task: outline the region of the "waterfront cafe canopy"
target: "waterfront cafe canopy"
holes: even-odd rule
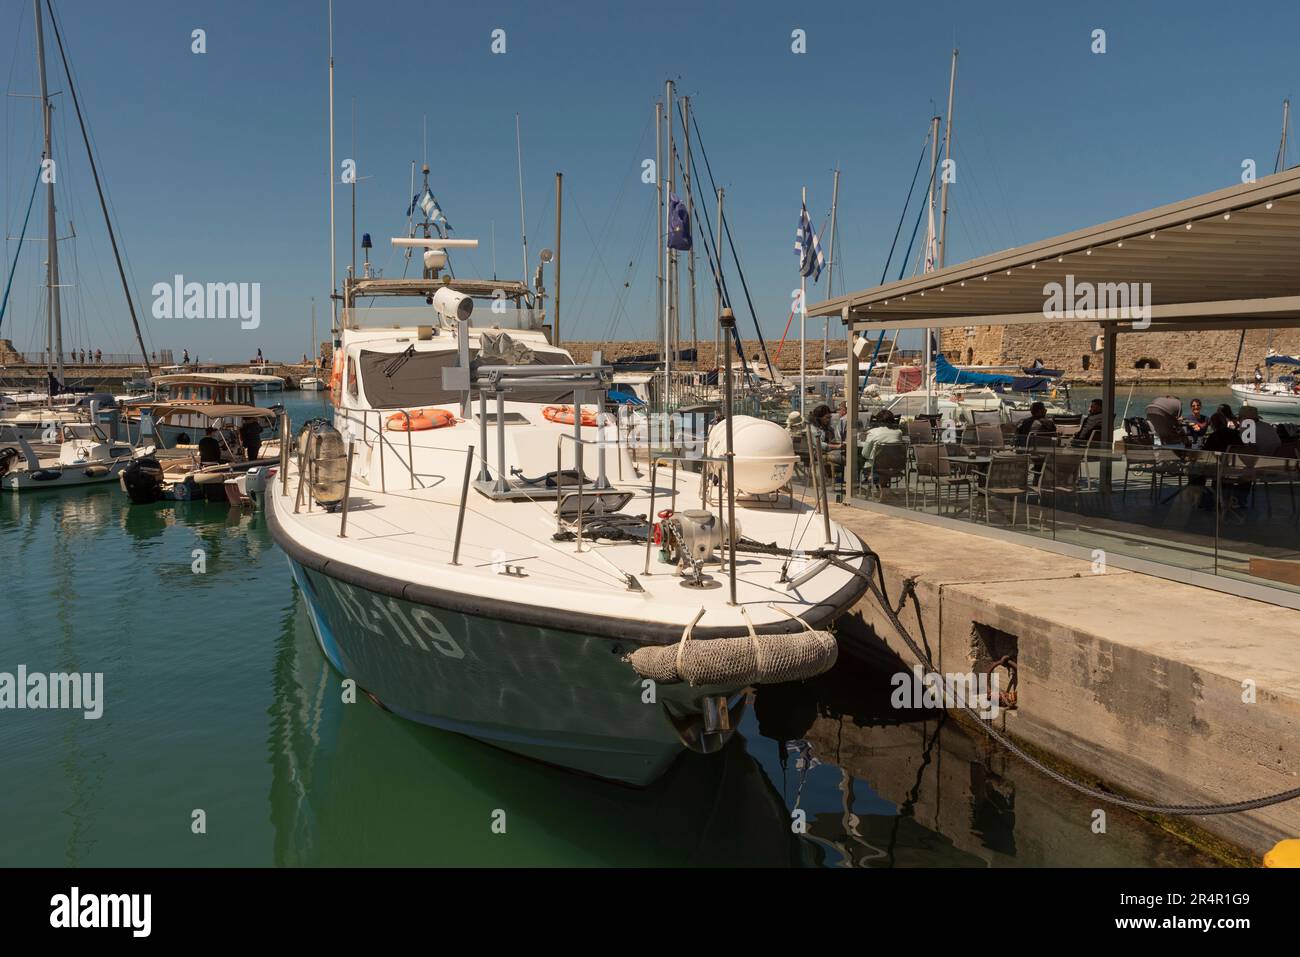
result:
[[[1137,284],[1150,308],[1150,331],[1300,326],[1300,167],[1277,174],[924,274],[819,302],[809,308],[809,316],[839,316],[856,330],[1023,324],[1052,321],[1115,322],[1114,331],[1143,331],[1146,317],[1120,309],[1115,284]],[[1052,282],[1077,294],[1061,308],[1077,303],[1094,306],[1045,315]],[[1079,297],[1087,283],[1113,307],[1107,312]]]

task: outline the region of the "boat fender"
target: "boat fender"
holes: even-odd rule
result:
[[[84,475],[88,478],[99,478],[108,474],[109,468],[103,465],[93,465],[85,468]]]
[[[749,633],[748,637],[701,640],[692,640],[691,632],[704,613],[703,607],[686,629],[681,640],[674,645],[641,647],[626,657],[640,676],[665,684],[686,681],[690,686],[771,684],[808,679],[829,670],[837,660],[837,642],[829,632],[812,629],[806,622],[777,605],[773,607],[802,623],[805,630],[797,633],[757,634],[745,608],[740,609]]]
[[[1287,839],[1279,842],[1268,852],[1264,855],[1263,862],[1264,866],[1270,868],[1300,868],[1300,839]]]
[[[41,469],[31,473],[31,477],[33,481],[47,481],[56,480],[61,477],[61,471],[49,469]]]

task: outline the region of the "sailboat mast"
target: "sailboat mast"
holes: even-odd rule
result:
[[[663,266],[666,248],[666,240],[663,232],[664,212],[663,180],[660,171],[662,167],[662,130],[663,102],[656,102],[654,126],[655,132],[655,168],[656,202],[655,227],[656,231],[656,322],[662,317],[664,311]],[[667,367],[668,355],[666,330],[664,336],[665,376],[663,398],[663,411],[668,412],[668,388]]]
[[[310,350],[308,354],[310,359],[314,376],[318,364],[317,358],[319,351],[316,341],[316,306],[314,297],[311,298],[311,333]]]
[[[935,115],[932,119],[931,133],[932,165],[928,195],[928,224],[923,262],[931,263],[931,245],[935,240],[934,232],[935,180],[938,162],[938,141],[939,117]],[[927,327],[924,331],[925,338],[924,347],[924,359],[925,403],[927,416],[933,412],[932,399],[932,330]]]
[[[1277,173],[1285,169],[1287,146],[1289,127],[1289,97],[1283,102],[1283,116],[1281,138],[1275,165],[1274,173]]]
[[[833,276],[835,260],[835,247],[837,227],[836,217],[837,211],[838,186],[840,175],[838,164],[834,173],[832,202],[830,222],[830,240],[829,245],[827,298],[833,297]],[[828,347],[830,320],[828,315],[824,320],[822,367],[822,373],[825,374],[828,363]]]
[[[520,208],[522,255],[523,270],[521,279],[524,285],[528,285],[528,261],[526,231],[524,187],[522,173],[522,151],[521,138],[520,115],[516,112],[517,168]]]
[[[665,263],[664,276],[665,287],[664,318],[666,401],[672,385],[671,373],[675,336],[673,327],[674,315],[674,299],[673,276],[675,265],[675,254],[667,242],[670,232],[671,195],[674,184],[673,130],[674,91],[672,80],[667,80],[665,86],[665,104],[666,146],[665,155],[668,171],[665,183],[663,241],[662,246]],[[665,413],[670,410],[666,404]]]
[[[334,186],[335,168],[334,103],[334,63],[332,37],[332,0],[328,5],[328,102],[329,168],[328,172],[329,200],[331,319],[332,342],[336,349],[341,341],[337,309],[335,206]]]
[[[955,78],[957,66],[958,50],[954,48],[952,55],[944,147],[944,160],[945,176],[942,184],[941,199],[940,232],[938,243],[938,267],[942,268],[945,262],[946,246],[946,225],[948,210],[949,183],[952,178],[948,171],[951,169],[950,163],[955,85]]]
[[[799,409],[802,420],[807,421],[806,406],[806,279],[801,269],[799,306],[800,316],[800,340]],[[801,188],[801,208],[806,210],[806,186]]]
[[[44,125],[44,149],[43,158],[46,162],[47,208],[47,270],[48,290],[47,313],[48,330],[47,343],[49,352],[47,372],[52,368],[57,371],[56,379],[61,385],[64,380],[64,370],[59,289],[58,253],[55,196],[56,167],[53,160],[52,147],[52,108],[49,101],[41,9],[41,0],[33,0],[34,5],[39,77]]]
[[[127,279],[116,235],[109,213],[97,165],[81,110],[75,83],[72,78],[57,19],[55,18],[50,0],[45,0],[51,15],[51,23],[81,132],[100,205],[104,218],[121,284],[131,318],[137,344],[140,350],[142,361],[148,375],[153,374],[149,353],[145,345],[135,307],[135,302],[130,285]]]
[[[687,200],[687,206],[690,222],[693,229],[696,221],[694,206],[694,186],[691,175],[690,97],[682,97],[682,119],[685,155],[683,166],[683,179]],[[699,367],[698,350],[699,346],[696,309],[696,265],[694,244],[692,240],[688,261],[688,268],[690,288],[689,316],[694,354],[693,369],[697,372]]]
[[[715,243],[716,274],[715,281],[715,333],[714,368],[721,368],[720,358],[722,351],[722,334],[720,320],[722,304],[722,261],[721,246],[723,235],[724,189],[718,186],[717,191],[717,237]]]

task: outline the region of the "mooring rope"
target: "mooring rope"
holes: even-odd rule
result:
[[[1131,799],[1097,789],[1062,774],[1026,752],[1005,735],[984,720],[974,708],[962,702],[960,709],[973,719],[976,725],[1006,749],[1053,780],[1093,799],[1135,811],[1177,816],[1206,816],[1250,811],[1300,798],[1300,787],[1257,798],[1221,804],[1189,805],[1168,805]],[[897,608],[892,606],[888,599],[882,565],[877,554],[865,549],[859,557],[866,557],[874,567],[879,578],[879,584],[867,573],[860,572],[838,557],[831,557],[831,563],[864,577],[881,608],[904,642],[926,669],[927,675],[939,675],[929,655],[919,647],[899,618],[899,613],[910,597],[919,622],[921,618],[921,607],[915,588],[915,578],[906,578]]]

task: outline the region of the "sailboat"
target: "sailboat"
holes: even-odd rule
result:
[[[47,78],[42,0],[33,0],[37,59],[44,140],[40,168],[31,196],[42,182],[46,185],[46,393],[43,400],[32,401],[32,396],[7,396],[0,404],[0,442],[9,442],[0,470],[5,477],[0,486],[13,490],[29,487],[60,487],[112,480],[130,458],[130,448],[118,449],[99,428],[99,412],[115,408],[116,400],[108,394],[77,395],[65,382],[55,187],[57,179],[52,142],[53,117]],[[144,344],[95,159],[88,136],[51,0],[45,1],[92,174],[146,372],[150,372],[150,360]],[[2,322],[18,260],[16,253],[0,311]],[[38,440],[55,447],[55,454],[42,455],[29,444]],[[20,252],[28,224],[25,217],[18,247]]]
[[[310,355],[313,370],[318,366],[319,347],[316,340],[316,318],[315,301],[313,298],[311,313],[311,349]],[[299,382],[299,388],[304,391],[322,391],[325,387],[324,380],[317,376],[304,376]]]
[[[55,396],[66,390],[60,301],[59,254],[56,221],[54,158],[52,147],[52,113],[46,72],[44,29],[41,0],[34,0],[35,32],[44,134],[44,148],[38,181],[46,184],[47,234],[47,326],[46,373],[49,386],[44,409],[23,407],[21,400],[10,400],[7,413],[0,417],[0,441],[13,442],[0,450],[0,489],[14,491],[71,487],[115,480],[136,454],[131,446],[118,443],[104,432],[98,421],[100,408],[115,405],[111,396],[93,397]],[[121,268],[121,260],[86,131],[51,3],[46,0],[83,138],[134,322],[134,305]],[[30,442],[39,436],[48,447],[37,449]],[[144,353],[136,322],[137,339]],[[7,307],[9,286],[7,282],[5,303]]]
[[[1300,365],[1300,357],[1280,354],[1271,347],[1274,331],[1270,328],[1264,362],[1265,370],[1253,381],[1238,381],[1235,362],[1233,378],[1229,382],[1230,391],[1240,402],[1268,412],[1300,417],[1300,385],[1293,371],[1285,371],[1276,379],[1272,376],[1275,365],[1291,370]],[[1281,136],[1275,163],[1274,174],[1285,169],[1289,130],[1289,99],[1284,99]],[[1243,329],[1237,355],[1239,361],[1245,338],[1245,331]]]

